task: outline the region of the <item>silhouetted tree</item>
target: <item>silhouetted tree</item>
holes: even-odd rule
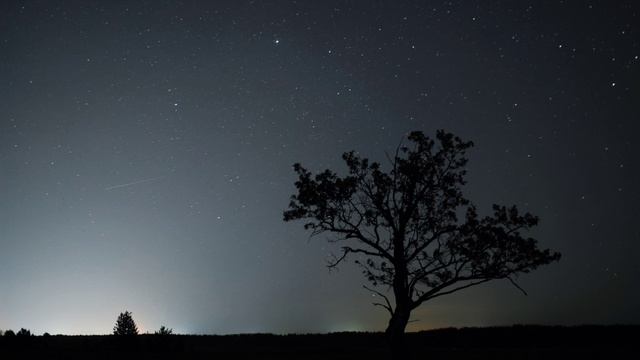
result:
[[[173,330],[170,328],[168,328],[163,325],[162,325],[159,330],[155,332],[155,335],[171,335],[173,334]]]
[[[328,169],[314,176],[300,164],[293,165],[299,179],[295,183],[297,190],[284,214],[284,221],[306,219],[305,228],[312,231],[312,236],[323,233],[334,234],[330,242],[343,242],[340,253],[330,260],[328,266],[335,267],[350,255],[356,255],[364,274],[374,287],[382,287],[381,291],[364,286],[382,300],[373,304],[383,307],[389,312],[390,318],[386,331],[393,345],[400,344],[412,311],[426,301],[496,279],[505,279],[523,291],[515,282],[516,276],[559,259],[561,254],[538,248],[536,239],[521,236],[521,231],[530,229],[538,223],[538,218],[528,213],[522,214],[515,207],[493,206],[493,215],[480,217],[472,203],[464,197],[461,189],[465,182],[467,159],[464,154],[473,144],[440,129],[434,141],[419,131],[408,134],[409,146],[398,146],[394,156],[388,156],[390,163],[387,171],[378,163],[359,157],[354,151],[343,154],[348,170],[348,175],[340,176]],[[392,289],[392,299],[384,294]]]
[[[138,331],[137,327],[132,317],[132,313],[128,311],[125,311],[118,316],[117,321],[114,327],[114,335],[137,335]]]
[[[16,336],[30,336],[32,335],[29,329],[21,328],[16,334]]]
[[[15,336],[15,332],[13,330],[9,329],[10,330],[6,330],[4,333],[4,336]]]

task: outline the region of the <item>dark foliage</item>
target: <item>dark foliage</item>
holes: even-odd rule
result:
[[[4,337],[0,338],[0,357],[8,359],[155,359],[359,359],[388,359],[389,353],[384,344],[384,333],[334,333],[328,334],[291,335],[284,336],[267,334],[212,336],[190,336],[178,335],[170,336],[142,335],[130,338],[137,346],[122,347],[122,337],[98,336]],[[427,352],[429,359],[463,360],[474,359],[545,359],[636,359],[639,353],[635,342],[640,328],[636,326],[589,326],[571,327],[515,326],[513,327],[446,329],[434,330],[407,334],[407,359],[424,359]]]
[[[412,311],[426,301],[496,279],[506,279],[522,290],[515,282],[517,276],[559,259],[561,255],[546,249],[539,249],[535,239],[523,236],[522,232],[530,229],[538,223],[538,218],[528,213],[521,214],[515,206],[509,207],[494,205],[492,215],[480,217],[475,206],[461,193],[465,180],[467,159],[464,154],[473,144],[443,131],[438,131],[434,141],[420,132],[412,132],[408,137],[410,146],[400,146],[390,160],[388,171],[379,163],[360,157],[354,152],[344,153],[343,158],[348,168],[348,175],[340,176],[328,169],[314,176],[300,164],[295,164],[297,194],[293,195],[288,209],[284,213],[284,221],[305,220],[305,228],[311,230],[313,235],[324,233],[336,235],[330,241],[342,243],[341,252],[330,260],[329,267],[335,267],[352,254],[356,257],[355,262],[361,266],[366,277],[376,289],[365,287],[383,300],[374,304],[386,308],[391,318],[386,332],[393,338],[400,337],[403,333]],[[388,290],[392,290],[392,300],[387,296]]]
[[[154,333],[156,335],[172,335],[173,333],[173,329],[165,327],[166,326],[162,325],[159,330]]]
[[[4,336],[11,337],[16,335],[14,331],[10,329],[4,332]]]
[[[21,328],[16,334],[16,336],[32,336],[30,330],[23,328]]]
[[[132,313],[128,311],[125,311],[118,316],[117,321],[114,327],[113,332],[114,335],[119,335],[123,336],[132,335],[138,335],[138,330],[136,325],[132,317]]]

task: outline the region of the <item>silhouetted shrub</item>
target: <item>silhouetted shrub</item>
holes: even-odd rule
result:
[[[162,325],[159,330],[154,333],[156,335],[171,335],[173,334],[173,330],[170,328],[168,328],[163,325]]]
[[[45,337],[47,337],[52,336],[47,332],[45,332],[42,336]]]
[[[4,336],[15,336],[15,332],[14,331],[9,329],[10,330],[5,331]]]
[[[126,311],[119,315],[116,323],[114,327],[114,335],[137,335],[138,331],[137,327],[132,317],[132,312]]]
[[[32,336],[30,330],[23,328],[21,328],[16,334],[16,336]]]

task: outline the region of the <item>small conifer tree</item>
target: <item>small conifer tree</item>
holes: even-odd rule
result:
[[[136,325],[132,317],[132,313],[128,311],[119,314],[118,318],[114,327],[114,335],[138,335],[138,330]]]

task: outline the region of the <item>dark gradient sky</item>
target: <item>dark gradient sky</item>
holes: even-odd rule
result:
[[[384,329],[388,314],[372,305],[358,268],[350,263],[330,274],[324,263],[332,248],[321,237],[310,240],[300,223],[282,223],[282,214],[295,187],[291,164],[298,161],[315,171],[328,167],[343,171],[340,155],[351,148],[378,161],[412,129],[432,134],[441,127],[477,144],[470,155],[468,195],[484,214],[492,203],[515,204],[542,217],[535,234],[543,246],[563,252],[562,261],[520,278],[529,297],[502,281],[430,302],[417,311],[411,330],[448,326],[480,326],[519,323],[563,324],[640,322],[640,265],[638,133],[640,129],[640,8],[635,1],[421,1],[413,2],[385,1],[228,1],[177,2],[155,1],[3,1],[0,5],[0,269],[0,329],[27,327],[38,333],[109,333],[119,312],[128,308],[144,332],[164,324],[184,333],[305,332]]]

